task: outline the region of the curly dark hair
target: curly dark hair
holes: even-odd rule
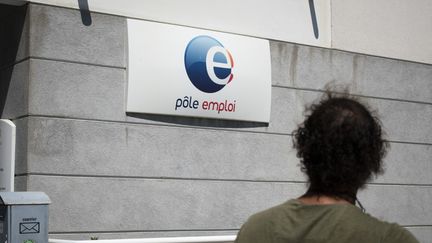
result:
[[[293,133],[294,147],[297,151],[297,156],[301,162],[301,169],[308,177],[310,186],[307,195],[323,195],[339,197],[351,201],[355,201],[358,189],[362,188],[373,175],[377,175],[383,172],[382,160],[385,155],[389,145],[383,138],[383,133],[380,120],[364,105],[358,100],[348,95],[337,95],[327,92],[323,99],[317,104],[311,105],[307,110],[309,114],[303,123]]]

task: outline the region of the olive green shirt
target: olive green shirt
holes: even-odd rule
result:
[[[321,243],[325,242],[336,243],[418,243],[414,236],[405,229],[398,225],[381,221],[363,212],[358,208],[353,205],[349,204],[315,205],[306,205],[297,200],[293,199],[285,203],[256,214],[250,217],[239,232],[235,243]]]

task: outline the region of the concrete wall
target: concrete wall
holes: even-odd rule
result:
[[[271,122],[267,125],[252,123],[149,115],[129,116],[125,114],[126,88],[126,20],[122,17],[92,13],[92,24],[85,27],[77,10],[30,4],[26,9],[1,6],[0,13],[13,13],[14,20],[0,22],[0,36],[11,37],[0,40],[1,47],[14,46],[8,55],[1,55],[2,117],[12,119],[17,126],[16,190],[44,190],[54,202],[50,207],[50,237],[84,239],[94,235],[102,238],[183,235],[234,234],[250,214],[302,194],[305,188],[305,177],[299,172],[298,161],[292,148],[290,133],[301,120],[304,106],[321,96],[324,85],[332,80],[337,84],[349,84],[353,93],[359,95],[379,111],[392,147],[386,161],[387,173],[374,181],[360,195],[360,199],[369,213],[386,220],[399,223],[409,229],[423,242],[431,242],[432,236],[432,127],[432,66],[428,65],[274,41],[271,42],[272,67],[272,105]]]

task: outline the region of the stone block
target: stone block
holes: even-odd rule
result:
[[[163,177],[213,179],[260,180],[305,181],[298,167],[298,161],[292,148],[291,137],[287,135],[283,135],[230,131],[159,126],[138,124],[130,124],[45,118],[29,118],[28,170],[32,173],[44,173],[78,175],[95,175],[141,177]]]
[[[125,79],[125,71],[121,69],[71,63],[31,59],[30,64],[30,78],[29,113],[32,115],[54,116],[108,120],[123,120],[124,116]]]
[[[419,184],[432,185],[432,176],[431,178],[432,166],[431,162],[432,154],[432,145],[407,144],[397,143],[391,143],[389,152],[385,159],[385,173],[377,178],[374,182],[385,183],[408,184]]]
[[[28,172],[28,144],[30,143],[28,139],[28,119],[26,118],[21,118],[13,121],[16,127],[16,144],[15,151],[16,149],[15,160],[15,175],[17,175],[21,176]]]
[[[125,46],[127,32],[126,29],[126,18],[91,12],[90,15],[91,20],[82,21],[83,15],[78,10],[42,5],[30,4],[30,19],[31,23],[30,34],[30,53],[32,57],[38,57],[46,59],[64,60],[76,62],[119,67],[125,67],[126,63]]]
[[[432,134],[432,128],[429,124],[432,119],[432,106],[427,104],[423,104],[390,100],[371,98],[361,98],[360,100],[365,102],[369,106],[371,110],[375,111],[382,122],[384,130],[387,134],[387,138],[391,141],[398,141],[416,143],[423,143],[432,144],[432,138],[427,134]],[[302,91],[296,90],[297,94],[297,99],[304,104],[310,104],[315,100],[316,102],[319,93],[312,91]]]
[[[273,41],[270,43],[272,59],[272,76],[274,85],[307,89],[323,90],[326,84],[330,83],[334,86],[348,86],[351,93],[375,97],[432,103],[432,69],[431,65],[422,64],[365,55],[308,46],[303,46],[287,43]]]
[[[392,222],[396,222],[403,226],[422,225],[430,225],[430,220],[432,217],[432,205],[429,203],[432,199],[432,186],[400,185],[369,185],[367,188],[359,193],[358,198],[365,208],[366,212],[380,219]]]
[[[389,140],[407,142],[432,144],[432,137],[429,135],[432,134],[432,126],[430,126],[430,122],[432,119],[432,105],[424,104],[419,104],[407,102],[390,101],[378,99],[370,99],[369,104],[376,108],[382,119],[381,120],[388,136]]]
[[[27,191],[27,176],[16,176],[15,179],[14,184],[15,182],[15,186],[14,190],[18,192],[21,191]]]

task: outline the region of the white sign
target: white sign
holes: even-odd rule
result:
[[[173,115],[264,122],[269,122],[270,118],[271,92],[271,70],[269,42],[261,39],[164,24],[128,19],[128,46],[129,50],[127,112]]]
[[[0,122],[0,191],[14,191],[14,183],[15,161],[15,149],[16,131],[16,127],[14,123],[9,120],[1,119]]]

